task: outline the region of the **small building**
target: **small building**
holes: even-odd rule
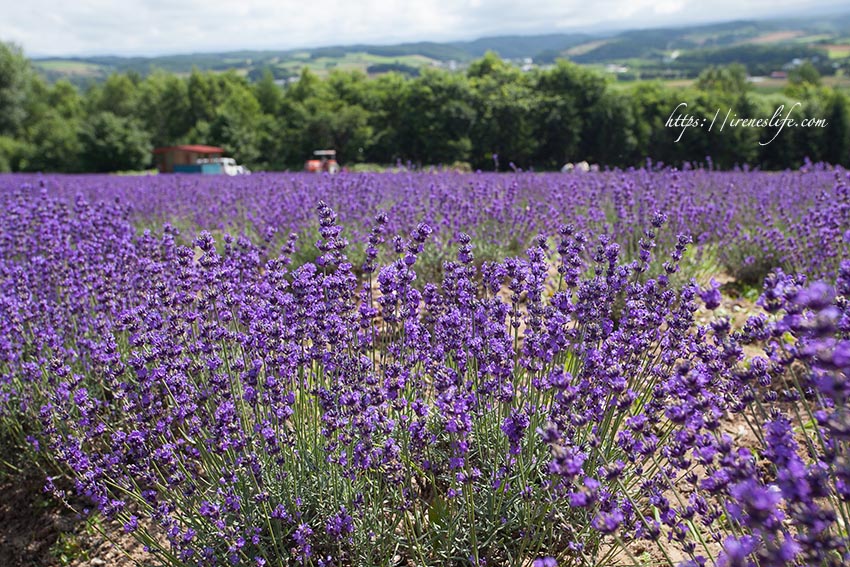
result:
[[[156,166],[160,173],[174,173],[175,169],[180,170],[182,166],[194,166],[200,159],[221,158],[224,152],[223,148],[204,145],[181,145],[177,146],[157,148],[153,150]]]

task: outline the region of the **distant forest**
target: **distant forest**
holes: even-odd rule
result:
[[[718,168],[747,164],[768,170],[799,166],[805,159],[850,165],[850,104],[845,94],[820,84],[818,64],[806,60],[789,71],[789,84],[781,93],[756,94],[747,80],[747,70],[738,64],[704,66],[694,86],[684,89],[643,81],[625,86],[585,67],[558,58],[552,66],[524,71],[489,52],[470,63],[461,73],[423,67],[416,77],[396,70],[371,79],[361,72],[333,70],[323,79],[307,69],[283,87],[268,70],[253,81],[234,72],[194,71],[183,77],[160,70],[144,76],[134,71],[111,74],[103,81],[81,88],[65,80],[47,83],[17,46],[0,43],[0,171],[105,172],[151,168],[153,148],[184,143],[220,145],[240,162],[256,170],[300,169],[315,148],[335,148],[342,165],[411,163],[420,166],[444,164],[491,170],[515,168],[549,170],[582,160],[607,166],[627,167],[642,164],[648,158],[670,164],[705,161],[708,155]],[[733,112],[739,117],[770,118],[780,106],[789,111],[799,101],[792,118],[821,118],[829,124],[825,128],[751,127],[726,127],[722,132],[691,128],[678,139],[682,129],[664,126],[680,102],[688,102],[687,113],[702,121]]]

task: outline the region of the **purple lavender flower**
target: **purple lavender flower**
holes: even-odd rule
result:
[[[712,278],[709,289],[701,290],[699,294],[707,309],[713,310],[720,306],[722,297],[719,289],[720,285]]]

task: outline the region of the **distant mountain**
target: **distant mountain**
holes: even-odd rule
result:
[[[778,20],[736,21],[705,25],[621,31],[614,33],[570,33],[524,36],[499,36],[459,42],[421,42],[392,45],[372,45],[364,44],[278,51],[243,51],[185,54],[151,57],[129,57],[107,56],[35,59],[34,64],[49,81],[66,78],[78,84],[97,82],[114,72],[134,72],[144,75],[157,70],[186,75],[194,68],[207,71],[234,71],[255,80],[267,70],[280,80],[296,77],[305,66],[321,75],[335,68],[359,69],[370,74],[395,71],[416,75],[423,66],[459,68],[490,51],[496,51],[501,57],[522,63],[529,59],[538,64],[551,63],[561,57],[582,64],[615,68],[621,78],[692,77],[707,65],[739,62],[747,65],[751,75],[769,73],[796,59],[807,59],[817,62],[822,73],[831,74],[847,62],[850,52],[850,14]]]
[[[850,13],[836,17],[786,20],[741,21],[677,28],[662,28],[626,31],[609,38],[598,46],[573,58],[578,62],[586,63],[651,57],[676,51],[696,51],[731,47],[746,44],[769,45],[805,45],[844,43],[850,42]]]
[[[629,74],[637,78],[693,78],[708,65],[744,64],[751,75],[764,75],[786,68],[798,60],[811,60],[823,75],[832,75],[839,69],[848,67],[850,52],[850,13],[838,16],[756,21],[741,21],[677,28],[667,28],[627,31],[599,40],[579,45],[558,54],[581,64],[627,66]]]
[[[547,35],[525,36],[500,36],[483,38],[472,41],[452,44],[466,53],[468,57],[477,58],[482,56],[488,51],[495,51],[503,58],[519,59],[536,57],[545,52],[552,51],[563,51],[592,40],[596,37],[588,34],[549,34]]]

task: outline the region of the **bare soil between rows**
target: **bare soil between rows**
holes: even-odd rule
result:
[[[121,530],[120,526],[102,520],[96,516],[87,518],[44,491],[44,475],[34,470],[16,472],[4,471],[0,479],[0,567],[90,567],[156,567],[160,565],[143,549],[142,545]],[[108,533],[110,539],[102,535],[100,531]],[[73,502],[73,506],[83,503]]]

